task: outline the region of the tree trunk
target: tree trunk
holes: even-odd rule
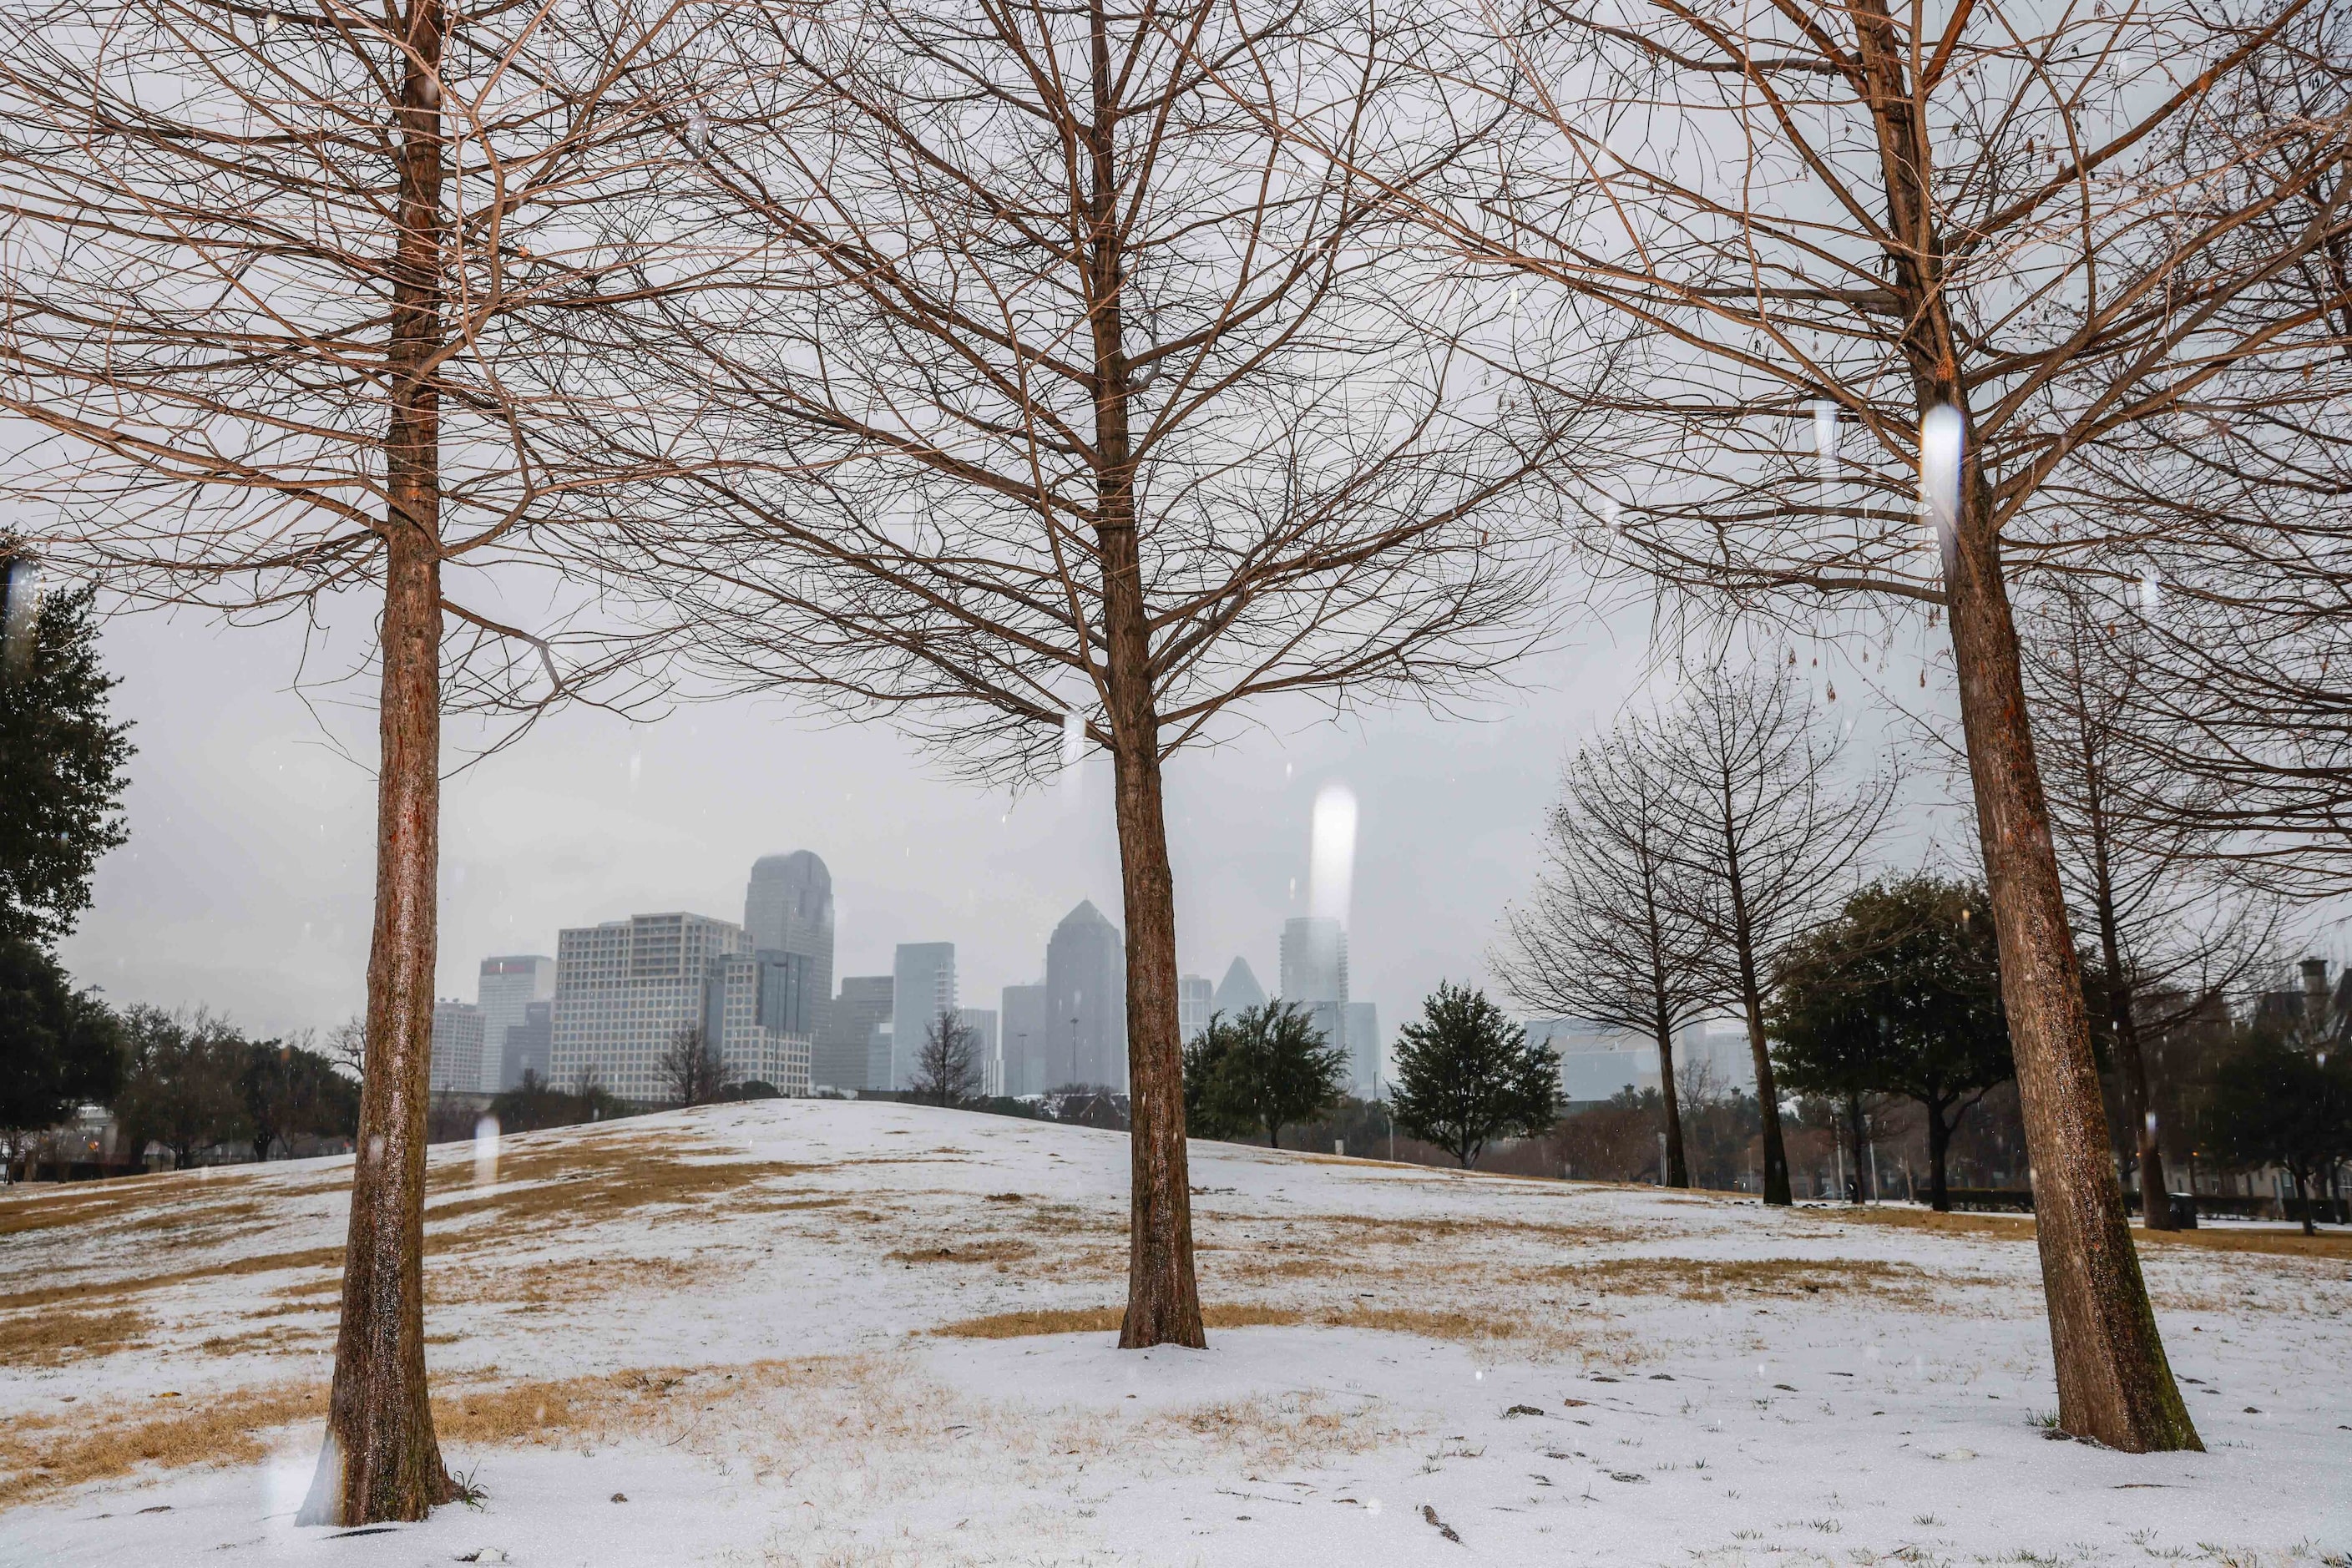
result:
[[[2026,710],[2017,637],[2002,573],[1990,494],[1964,422],[1959,513],[1945,548],[1947,596],[1963,724],[2035,1194],[2036,1229],[2054,1353],[2061,1429],[2128,1452],[2201,1447],[2167,1363],[2131,1237],[2109,1142],[2084,994]]]
[[[1752,963],[1743,959],[1746,1019],[1757,1079],[1763,1159],[1763,1202],[1769,1205],[1789,1206],[1794,1202],[1777,1099],[1777,1093],[1761,1014],[1761,999],[1753,977]]]
[[[2299,1167],[2290,1172],[2294,1179],[2298,1199],[2302,1205],[2301,1221],[2303,1234],[2308,1237],[2317,1235],[2314,1218],[2314,1202],[2305,1174]]]
[[[1940,1106],[1932,1101],[1923,1101],[1927,1111],[1927,1126],[1931,1173],[1930,1186],[1930,1207],[1936,1213],[1950,1212],[1948,1180],[1948,1156],[1950,1139],[1956,1123],[1946,1123]]]
[[[2154,1122],[2152,1096],[2145,1056],[2137,1031],[2132,986],[2124,970],[2103,832],[2095,823],[2095,868],[2102,957],[2108,974],[2107,997],[2110,1026],[2128,1121],[2136,1141],[2138,1184],[2145,1228],[2157,1231],[2170,1230],[2171,1223],[2159,1145]]]
[[[1686,1189],[1691,1185],[1687,1169],[1671,1035],[1662,1019],[1655,1030],[1661,1068],[1662,1096],[1665,1121],[1666,1152],[1665,1185]]]
[[[381,631],[379,824],[374,920],[368,977],[365,1064],[327,1439],[298,1523],[344,1525],[419,1518],[459,1495],[444,1467],[432,1422],[423,1345],[422,1233],[436,919],[440,615],[437,401],[431,378],[441,331],[439,302],[445,227],[437,71],[446,19],[439,0],[414,0],[401,98],[400,212],[388,363],[393,404],[386,446],[387,518],[383,526],[384,595]]]
[[[1129,416],[1133,378],[1123,350],[1123,257],[1120,247],[1116,134],[1118,124],[1104,0],[1090,5],[1092,121],[1087,131],[1092,183],[1087,194],[1087,283],[1094,364],[1098,510],[1095,521],[1102,584],[1104,688],[1116,775],[1115,791],[1127,931],[1131,1180],[1129,1296],[1120,1334],[1120,1348],[1145,1348],[1162,1343],[1206,1346],[1192,1254],[1172,879],[1164,821],[1159,724],[1150,664],[1150,629],[1142,582]]]
[[[1865,1142],[1859,1093],[1849,1093],[1847,1108],[1853,1179],[1852,1202],[1858,1205],[1864,1198],[1864,1161]]]

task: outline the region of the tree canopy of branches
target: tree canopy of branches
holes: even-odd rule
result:
[[[1583,350],[1546,387],[1574,407],[1612,414],[1612,471],[1595,475],[1580,531],[1600,571],[1659,592],[1675,610],[1841,627],[1916,605],[1946,625],[2033,1162],[2063,1430],[2133,1451],[2195,1447],[2195,1431],[2162,1356],[2109,1154],[2090,1031],[2022,688],[2012,579],[2123,571],[2094,494],[2102,457],[2165,426],[2230,417],[2289,392],[2232,375],[2263,361],[2315,365],[2340,345],[2350,287],[2334,260],[2352,216],[2341,8],[2299,0],[2216,9],[2191,0],[2058,9],[1984,0],[1942,7],[1796,0],[1756,9],[1722,0],[1636,0],[1621,9],[1549,2],[1498,15],[1440,71],[1462,94],[1514,108],[1523,134],[1498,179],[1465,180],[1423,215],[1475,267],[1539,282],[1564,348]],[[2288,417],[2331,385],[2273,405]]]
[[[175,1168],[187,1168],[197,1152],[251,1137],[239,1083],[250,1045],[225,1020],[205,1013],[173,1014],[148,1005],[134,1005],[121,1015],[125,1046],[122,1080],[111,1106],[134,1156],[150,1142],[160,1143],[173,1157]]]
[[[376,907],[368,981],[368,1061],[327,1447],[301,1518],[314,1524],[415,1519],[457,1495],[435,1441],[422,1353],[421,1214],[434,963],[441,723],[459,696],[524,717],[592,689],[612,649],[574,621],[580,603],[539,571],[556,558],[547,523],[563,500],[606,477],[583,464],[571,405],[598,384],[566,353],[567,322],[652,287],[684,287],[693,269],[688,226],[646,216],[683,149],[689,107],[641,88],[642,74],[687,42],[680,5],[453,7],[439,0],[253,6],[237,0],[47,0],[0,17],[0,204],[5,212],[10,333],[0,355],[0,407],[13,417],[6,489],[41,521],[25,531],[45,559],[95,572],[134,602],[197,605],[234,615],[329,616],[326,601],[348,591],[373,612],[379,730]],[[555,605],[531,630],[503,607],[527,598]]]
[[[249,1044],[238,1078],[238,1088],[257,1161],[268,1161],[274,1147],[299,1136],[355,1136],[358,1129],[359,1088],[340,1071],[332,1058],[290,1040],[272,1040]]]
[[[0,536],[0,580],[6,591],[5,647],[0,647],[0,939],[54,943],[89,903],[91,880],[99,858],[128,838],[120,806],[131,747],[127,724],[110,722],[106,695],[116,682],[98,664],[92,588],[41,595],[37,565],[11,537]]]
[[[1185,1049],[1185,1105],[1188,1127],[1197,1137],[1264,1133],[1270,1147],[1278,1147],[1281,1128],[1315,1120],[1339,1104],[1350,1078],[1347,1051],[1329,1044],[1305,1006],[1277,1000],[1244,1009],[1233,1019],[1218,1014]]]
[[[924,1025],[924,1037],[917,1053],[910,1089],[917,1100],[948,1107],[964,1104],[979,1097],[983,1087],[977,1031],[962,1021],[955,1009],[942,1008]]]
[[[1667,795],[1675,782],[1658,763],[1659,740],[1653,725],[1632,720],[1601,741],[1580,748],[1563,770],[1560,796],[1546,816],[1542,869],[1528,902],[1508,911],[1492,967],[1522,1008],[1566,1014],[1648,1037],[1659,1051],[1666,1145],[1664,1184],[1690,1186],[1674,1052],[1675,1033],[1717,1009],[1734,994],[1711,956],[1691,875],[1670,839],[1685,824]]]
[[[2182,727],[2163,715],[2150,688],[2168,679],[2151,654],[2147,612],[2110,616],[2095,598],[2063,594],[2028,619],[2026,671],[2062,878],[2080,924],[2096,948],[2085,973],[2086,993],[2103,1016],[2137,1160],[2144,1221],[2150,1229],[2170,1228],[2169,1205],[2150,1196],[2167,1192],[2148,1039],[2183,1023],[2216,996],[2232,995],[2272,953],[2282,929],[2282,902],[2264,885],[2263,868],[2233,852],[2247,835],[2216,827],[2221,813],[2218,781],[2178,763],[2150,731]]]
[[[1465,1168],[1475,1164],[1481,1150],[1495,1139],[1532,1135],[1550,1127],[1558,1112],[1560,1092],[1559,1057],[1547,1046],[1534,1042],[1480,991],[1444,983],[1424,1002],[1423,1018],[1402,1026],[1396,1047],[1391,1108],[1398,1128],[1447,1151]]]
[[[92,991],[76,991],[65,971],[34,942],[18,938],[0,938],[0,1133],[8,1136],[12,1159],[25,1135],[57,1125],[82,1103],[111,1100],[122,1077],[122,1044],[116,1018]]]
[[[717,1103],[735,1079],[717,1046],[710,1041],[702,1024],[687,1024],[676,1029],[655,1062],[655,1077],[668,1105],[683,1107]]]
[[[2276,1164],[2289,1174],[2303,1203],[2302,1225],[2305,1235],[2314,1234],[2312,1203],[2315,1180],[2338,1162],[2352,1159],[2352,1063],[2342,1051],[2323,1056],[2274,1031],[2257,1029],[2216,1065],[2204,1089],[2199,1118],[2201,1146],[2221,1163],[2245,1168]]]
[[[1866,1093],[1902,1096],[1918,1101],[1927,1115],[1932,1208],[1949,1210],[1947,1158],[1952,1134],[1969,1109],[2015,1073],[2001,1001],[1997,944],[1989,902],[1979,886],[1922,874],[1878,881],[1849,897],[1837,917],[1793,944],[1779,962],[1769,1023],[1781,1082],[1794,1090],[1852,1100]]]
[[[561,1090],[538,1077],[535,1069],[527,1068],[518,1086],[499,1095],[491,1101],[490,1111],[505,1135],[611,1119],[625,1113],[625,1106],[588,1077],[572,1091]]]
[[[1699,934],[1715,985],[1738,1006],[1748,1036],[1761,1119],[1763,1198],[1767,1204],[1788,1205],[1792,1197],[1764,1016],[1769,976],[1784,952],[1831,909],[1885,820],[1897,784],[1893,772],[1853,782],[1842,777],[1843,744],[1836,730],[1815,717],[1805,688],[1783,668],[1739,671],[1716,667],[1690,673],[1685,700],[1655,731],[1644,760],[1663,779],[1664,834],[1677,875],[1667,885],[1684,895],[1682,913]]]
[[[713,101],[700,195],[760,248],[742,288],[650,312],[626,356],[668,382],[676,427],[611,426],[633,458],[659,452],[677,476],[619,516],[624,569],[665,574],[706,668],[750,689],[795,689],[845,710],[890,711],[967,776],[1018,780],[1108,751],[1123,878],[1133,1136],[1130,1284],[1122,1346],[1203,1342],[1191,1255],[1173,901],[1160,775],[1171,752],[1232,730],[1240,706],[1294,693],[1334,707],[1391,697],[1442,699],[1474,685],[1536,635],[1523,624],[1549,574],[1533,489],[1554,481],[1556,437],[1533,400],[1485,384],[1466,341],[1491,328],[1435,260],[1403,246],[1392,203],[1328,160],[1306,156],[1282,122],[1297,116],[1428,175],[1469,155],[1480,133],[1444,116],[1423,78],[1383,63],[1404,53],[1393,23],[1359,7],[1250,1],[1128,8],[934,0],[827,0],[742,13],[739,58],[775,67]]]

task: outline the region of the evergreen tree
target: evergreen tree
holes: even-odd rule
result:
[[[1514,1024],[1482,993],[1444,983],[1425,1000],[1423,1018],[1400,1029],[1392,1105],[1397,1126],[1412,1135],[1442,1147],[1469,1168],[1487,1142],[1498,1138],[1532,1135],[1551,1126],[1559,1104],[1559,1061],[1549,1047],[1528,1042],[1524,1029]]]
[[[112,1105],[134,1156],[151,1141],[162,1143],[173,1156],[175,1168],[187,1168],[197,1150],[251,1137],[239,1082],[250,1047],[226,1022],[200,1012],[192,1016],[169,1014],[150,1006],[133,1005],[121,1016],[126,1040],[123,1084]]]
[[[2315,1235],[2311,1208],[2315,1184],[2338,1162],[2352,1157],[2352,1065],[2342,1053],[2315,1053],[2266,1030],[2254,1032],[2216,1067],[2208,1086],[2201,1115],[2200,1142],[2218,1163],[2242,1167],[2276,1165],[2289,1173],[2301,1202],[2304,1234]]]
[[[257,1161],[267,1161],[274,1145],[299,1136],[356,1136],[360,1086],[336,1070],[331,1058],[288,1041],[263,1041],[247,1045],[237,1085]]]
[[[1277,1001],[1247,1008],[1232,1021],[1216,1015],[1186,1053],[1186,1104],[1188,1126],[1204,1136],[1265,1135],[1269,1147],[1276,1147],[1281,1128],[1313,1120],[1339,1103],[1349,1077],[1346,1051],[1329,1045],[1305,1006]]]
[[[54,1127],[85,1101],[107,1101],[114,1097],[122,1077],[121,1034],[113,1016],[92,992],[76,992],[58,963],[31,941],[0,937],[0,1133],[6,1136],[12,1161],[25,1134]]]
[[[1987,896],[1973,883],[1916,875],[1878,881],[1855,892],[1836,918],[1793,946],[1779,968],[1769,1019],[1774,1061],[1783,1087],[1853,1103],[1864,1095],[1886,1094],[1916,1100],[1927,1112],[1933,1207],[1948,1210],[1947,1160],[1951,1136],[1969,1110],[2015,1072],[2001,1000],[1997,945]]]
[[[0,581],[6,582],[6,646],[0,648],[0,937],[48,944],[66,934],[90,900],[90,884],[98,859],[128,837],[119,808],[131,748],[127,725],[109,722],[107,694],[116,683],[98,662],[93,587],[33,597],[37,573],[14,539],[0,534]]]

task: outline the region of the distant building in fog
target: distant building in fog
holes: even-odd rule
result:
[[[953,1012],[959,1005],[954,944],[950,942],[899,943],[896,950],[893,978],[892,1039],[888,1072],[881,1086],[899,1090],[913,1087],[924,1040],[942,1012]]]
[[[1003,1094],[1016,1096],[1043,1094],[1047,1089],[1046,1059],[1048,1004],[1046,985],[1041,983],[1003,987],[1001,994],[1000,1039],[1003,1081]]]
[[[559,932],[550,1074],[560,1087],[572,1088],[583,1073],[593,1070],[602,1087],[625,1100],[651,1104],[665,1093],[656,1065],[683,1026],[705,1024],[708,985],[716,960],[748,951],[745,932],[731,922],[689,912],[643,915]]]
[[[805,992],[811,963],[803,954],[770,951],[723,954],[712,960],[706,984],[703,1021],[705,1038],[718,1049],[730,1077],[740,1082],[762,1082],[787,1095],[806,1095],[812,1089],[812,1040],[805,1025],[810,1008]]]
[[[1309,916],[1286,920],[1280,937],[1280,998],[1311,1006],[1319,1003],[1343,1004],[1349,1000],[1348,950],[1345,930],[1336,919]],[[1335,1044],[1341,1037],[1334,1032]]]
[[[544,955],[508,955],[487,958],[480,963],[478,984],[478,1005],[482,1016],[483,1043],[481,1091],[493,1093],[514,1088],[519,1079],[507,1076],[505,1045],[509,1030],[526,1023],[526,1009],[533,1003],[548,1003],[553,996],[556,974],[556,961]],[[548,1065],[542,1054],[536,1068],[544,1077]]]
[[[429,1087],[435,1091],[480,1092],[483,1075],[484,1019],[480,1006],[452,998],[436,1001],[430,1037]]]
[[[958,1013],[959,1023],[972,1033],[973,1062],[981,1076],[981,1092],[989,1095],[1003,1094],[998,1035],[999,1016],[996,1010],[963,1006]]]
[[[751,952],[798,955],[804,963],[803,1021],[811,1036],[821,1036],[824,1017],[833,997],[835,935],[834,900],[829,870],[821,858],[809,850],[761,857],[752,867],[746,893],[743,926]]]
[[[845,976],[819,1032],[812,1075],[816,1085],[845,1091],[885,1087],[872,1073],[871,1056],[877,1030],[890,1019],[893,1002],[894,976]]]
[[[1179,1009],[1180,1040],[1189,1046],[1206,1027],[1213,1010],[1213,986],[1205,976],[1186,974],[1179,977]]]
[[[1572,1105],[1604,1101],[1625,1090],[1656,1090],[1661,1085],[1655,1044],[1618,1027],[1571,1016],[1527,1019],[1524,1025],[1530,1043],[1547,1045],[1559,1054],[1562,1098]]]
[[[1373,1099],[1382,1081],[1383,1053],[1375,1003],[1351,1000],[1340,1005],[1344,1037],[1339,1042],[1349,1054],[1352,1081],[1352,1093],[1361,1099]]]
[[[1049,1089],[1075,1083],[1106,1087],[1115,1092],[1127,1091],[1126,982],[1122,934],[1090,901],[1083,901],[1057,925],[1048,942],[1045,987],[1047,994],[1045,1067]]]
[[[1212,1002],[1213,1010],[1228,1017],[1235,1016],[1247,1008],[1264,1006],[1268,998],[1245,961],[1237,957],[1231,963],[1214,993]]]
[[[520,1085],[527,1070],[541,1083],[551,1083],[552,1001],[532,1001],[525,1004],[523,1022],[506,1027],[500,1051],[500,1081],[509,1088]]]

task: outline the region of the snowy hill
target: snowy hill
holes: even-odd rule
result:
[[[2020,1221],[1767,1210],[1727,1197],[1498,1179],[1195,1142],[1195,1220],[1212,1348],[1122,1354],[1111,1346],[1124,1282],[1127,1146],[1120,1135],[912,1107],[777,1100],[503,1140],[493,1170],[466,1147],[436,1151],[428,1224],[427,1340],[445,1455],[488,1496],[382,1534],[339,1538],[290,1525],[314,1454],[331,1353],[347,1162],[251,1166],[0,1195],[0,1563],[241,1561],[418,1564],[488,1548],[519,1563],[1275,1563],[2009,1561],[2309,1561],[2352,1550],[2352,1247],[2269,1232],[2209,1230],[2143,1247],[2168,1347],[2210,1452],[2139,1458],[2043,1438],[2054,1398],[2030,1229]]]

